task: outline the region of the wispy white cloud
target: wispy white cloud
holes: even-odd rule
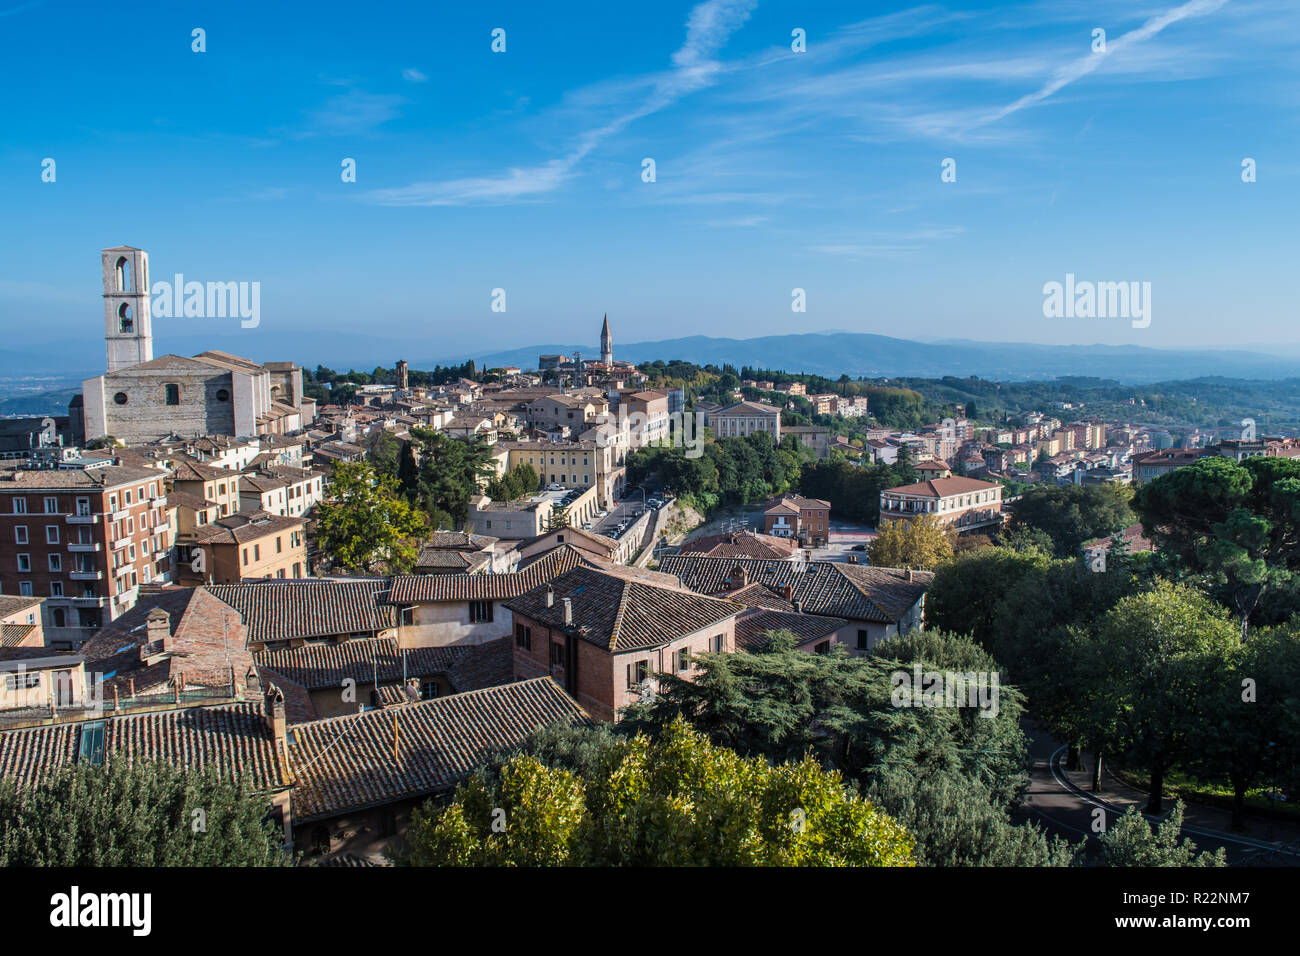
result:
[[[296,134],[301,138],[319,135],[355,135],[370,132],[399,115],[399,107],[406,102],[404,97],[392,94],[374,94],[355,88],[349,88],[345,92],[332,97],[319,108],[307,114],[307,127]]]
[[[438,182],[421,182],[404,187],[370,191],[365,197],[376,204],[429,206],[511,202],[534,200],[558,188],[573,176],[582,162],[607,140],[621,132],[636,121],[668,107],[684,97],[714,84],[724,67],[715,57],[733,34],[748,20],[757,0],[707,0],[693,8],[688,16],[685,41],[671,56],[672,69],[638,82],[649,90],[640,105],[582,133],[568,153],[538,165],[511,168],[503,173]]]
[[[414,68],[407,68],[402,71],[402,78],[408,82],[421,83],[428,81],[428,76],[419,70]]]
[[[1106,43],[1106,53],[1089,53],[1079,57],[1057,69],[1051,79],[1037,90],[1020,97],[1011,103],[988,114],[971,124],[971,128],[998,122],[1018,111],[1047,99],[1070,84],[1096,71],[1112,57],[1119,58],[1129,54],[1133,49],[1170,26],[1188,18],[1207,15],[1223,7],[1227,0],[1190,0],[1185,3],[1150,18],[1140,26]]]

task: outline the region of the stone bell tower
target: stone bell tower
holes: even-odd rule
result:
[[[102,250],[102,268],[107,368],[108,372],[150,361],[153,357],[152,344],[147,252],[133,247],[121,246]]]
[[[612,365],[613,361],[613,341],[607,315],[605,315],[600,337],[601,362],[606,365]]]

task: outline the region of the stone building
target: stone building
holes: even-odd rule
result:
[[[210,350],[190,358],[169,354],[154,359],[150,310],[148,257],[144,250],[123,246],[102,250],[102,267],[105,315],[106,373],[83,381],[85,435],[88,440],[110,435],[128,443],[148,442],[171,435],[225,435],[248,436],[293,432],[309,424],[314,416],[314,401],[303,396],[301,368],[286,362],[262,365],[225,352]]]

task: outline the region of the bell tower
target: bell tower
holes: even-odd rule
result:
[[[107,367],[108,372],[150,361],[153,357],[152,344],[147,252],[133,247],[121,246],[102,250],[102,267]]]
[[[604,316],[604,321],[600,337],[601,361],[604,365],[612,365],[613,361],[613,344],[612,335],[609,324],[607,314]]]

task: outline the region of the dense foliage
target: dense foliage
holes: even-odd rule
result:
[[[840,775],[806,759],[775,766],[761,758],[744,758],[678,721],[653,738],[598,736],[587,748],[588,772],[547,765],[533,755],[516,755],[492,773],[480,772],[460,787],[448,807],[425,806],[415,813],[400,862],[416,865],[502,866],[913,866],[913,842],[906,830],[843,784]]]
[[[336,462],[333,466],[325,499],[317,505],[316,526],[320,547],[336,567],[350,571],[396,573],[409,572],[418,557],[418,546],[430,527],[425,514],[414,508],[402,494],[395,478],[376,474],[370,463]]]
[[[123,760],[100,766],[82,763],[62,768],[30,790],[17,790],[12,777],[0,783],[0,866],[128,866],[151,867],[224,866],[274,866],[291,864],[291,856],[282,849],[283,830],[268,819],[269,800],[250,792],[245,781],[233,785],[212,772],[196,773],[165,763],[147,761],[131,764]]]

